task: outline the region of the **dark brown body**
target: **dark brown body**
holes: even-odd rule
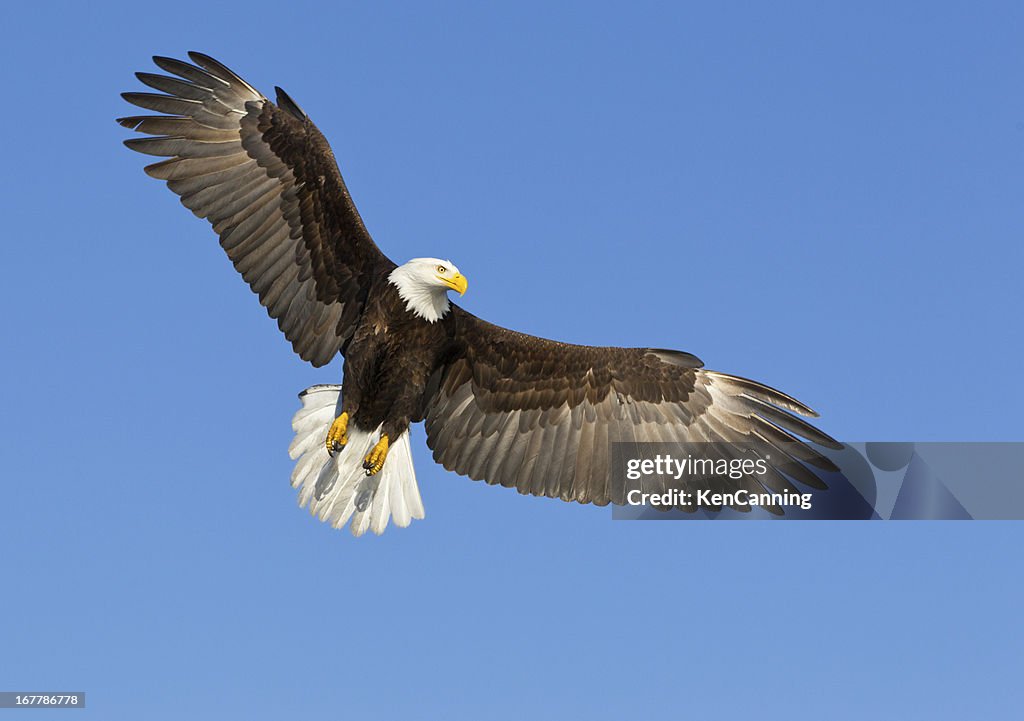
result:
[[[383,424],[382,433],[394,440],[413,423],[424,419],[426,405],[425,391],[431,376],[441,368],[453,349],[451,313],[438,322],[430,323],[407,310],[395,287],[382,274],[374,279],[362,317],[344,351],[345,359],[342,387],[343,407],[359,428],[371,431]]]

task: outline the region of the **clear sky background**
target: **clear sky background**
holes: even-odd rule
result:
[[[141,170],[147,159],[124,149],[115,117],[135,112],[117,93],[140,88],[131,72],[154,69],[148,57],[200,50],[223,60],[264,92],[284,86],[328,135],[369,230],[392,259],[432,255],[451,258],[472,280],[464,306],[492,322],[573,342],[679,348],[701,356],[709,367],[764,380],[818,408],[823,429],[843,440],[1020,440],[1024,202],[1024,10],[1019,3],[510,3],[182,2],[167,3],[6,3],[3,10],[3,283],[0,545],[0,690],[85,690],[88,710],[55,712],[79,719],[444,718],[448,719],[777,718],[1004,718],[1018,715],[1022,697],[1022,525],[1006,523],[614,523],[608,510],[527,497],[460,478],[433,465],[417,427],[413,447],[428,518],[376,539],[331,530],[295,507],[287,448],[300,389],[340,379],[340,362],[318,371],[300,361],[227,261],[208,227]]]

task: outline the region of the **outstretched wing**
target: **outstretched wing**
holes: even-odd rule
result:
[[[137,73],[139,80],[160,93],[124,92],[125,101],[161,114],[120,118],[118,123],[153,137],[125,140],[127,147],[146,154],[169,158],[144,169],[153,177],[167,181],[168,186],[195,215],[209,220],[229,257],[301,357],[319,367],[329,362],[345,345],[360,314],[374,274],[395,265],[380,252],[365,227],[349,195],[328,143],[306,114],[279,88],[275,104],[222,64],[200,53],[190,52],[192,63],[156,56],[153,61],[172,76]]]
[[[497,327],[453,306],[452,329],[455,350],[429,386],[425,417],[427,440],[436,460],[447,469],[488,483],[517,488],[522,493],[600,505],[626,502],[623,480],[612,478],[612,442],[709,443],[725,454],[755,445],[773,451],[768,472],[760,480],[766,487],[747,487],[755,493],[797,491],[790,478],[819,489],[825,486],[815,469],[833,472],[836,465],[803,440],[835,449],[841,445],[799,417],[817,415],[799,401],[760,383],[703,369],[701,361],[688,353],[655,349],[576,346],[534,337]],[[765,507],[780,514],[778,507]]]

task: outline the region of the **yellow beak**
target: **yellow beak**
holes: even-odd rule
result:
[[[449,278],[438,276],[439,279],[452,289],[456,291],[461,295],[464,295],[468,287],[468,281],[460,272]]]

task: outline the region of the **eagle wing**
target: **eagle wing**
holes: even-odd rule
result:
[[[626,503],[624,480],[612,478],[612,442],[707,443],[722,453],[738,456],[753,445],[772,452],[767,474],[759,478],[766,488],[743,486],[754,492],[796,492],[791,478],[815,488],[825,488],[819,472],[836,472],[836,466],[805,440],[834,450],[843,447],[800,417],[818,415],[804,404],[772,388],[753,381],[703,369],[701,361],[688,353],[656,349],[577,346],[539,338],[492,325],[453,305],[453,350],[441,369],[434,374],[428,386],[425,419],[427,439],[435,460],[451,471],[493,484],[516,488],[521,493],[600,505]],[[779,507],[765,506],[779,514]]]
[[[305,113],[278,87],[276,105],[215,59],[191,51],[191,63],[155,56],[154,63],[172,76],[137,72],[138,79],[160,93],[129,92],[122,95],[129,103],[162,114],[119,118],[119,124],[151,136],[124,141],[131,150],[169,158],[144,168],[150,176],[167,181],[168,186],[194,214],[210,221],[231,261],[301,357],[315,366],[325,365],[344,347],[361,313],[373,276],[394,264],[376,247],[351,199],[327,141]]]

